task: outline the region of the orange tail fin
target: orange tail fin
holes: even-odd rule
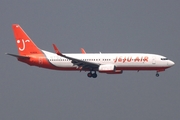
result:
[[[42,54],[41,50],[39,49],[31,39],[20,26],[21,25],[15,24],[13,24],[12,27],[14,34],[14,36],[16,41],[17,47],[19,54],[19,55],[23,55],[36,54]]]

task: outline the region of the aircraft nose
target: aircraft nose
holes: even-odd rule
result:
[[[169,66],[173,66],[175,63],[173,61],[169,60],[168,63]]]

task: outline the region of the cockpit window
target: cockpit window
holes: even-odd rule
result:
[[[161,58],[161,60],[168,60],[168,58]]]

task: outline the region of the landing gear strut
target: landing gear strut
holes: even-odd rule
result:
[[[91,78],[96,78],[97,77],[96,70],[93,74],[92,71],[91,71],[86,75],[90,78],[93,77]]]

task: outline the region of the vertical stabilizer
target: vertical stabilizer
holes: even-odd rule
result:
[[[20,26],[21,25],[15,24],[13,24],[12,27],[14,34],[15,39],[18,51],[20,55],[24,55],[35,54],[42,54],[41,50],[39,49],[31,39]]]

